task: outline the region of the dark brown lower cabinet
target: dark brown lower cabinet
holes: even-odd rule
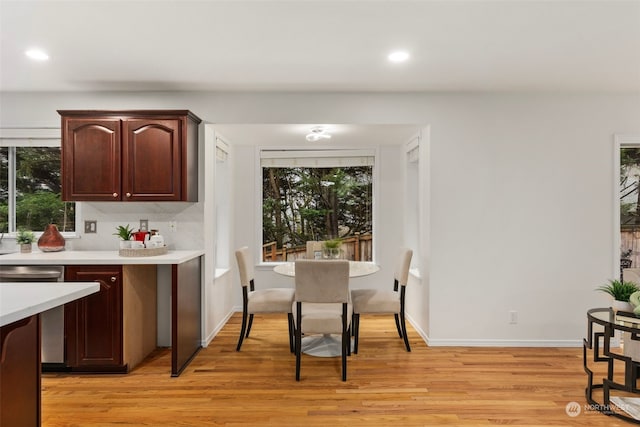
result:
[[[82,265],[78,266],[66,266],[65,271],[65,281],[99,282],[100,286],[99,292],[65,305],[65,355],[67,367],[74,371],[83,372],[127,372],[127,367],[123,360],[123,289],[122,266],[118,265],[101,265],[97,266]]]
[[[157,273],[155,265],[74,265],[65,267],[65,280],[88,282],[96,281],[100,283],[100,291],[77,301],[65,304],[65,348],[66,370],[77,372],[104,373],[125,373],[131,370],[156,349],[157,337]]]
[[[19,426],[30,427],[40,426],[41,379],[40,368],[40,331],[39,316],[35,315],[7,325],[0,328],[0,426]]]

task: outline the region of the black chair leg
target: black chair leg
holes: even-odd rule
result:
[[[394,313],[394,315],[397,331],[399,335],[400,338],[403,338],[403,332],[402,332],[398,313]]]
[[[350,343],[350,335],[348,330],[343,332],[342,337],[342,381],[346,381],[347,375],[347,349]]]
[[[295,332],[295,343],[296,365],[296,381],[300,381],[300,374],[301,352],[301,312],[302,308],[301,306],[301,302],[297,302],[297,308],[296,321],[294,326]]]
[[[341,337],[342,341],[341,349],[342,363],[342,381],[346,381],[347,375],[347,353],[351,354],[350,353],[350,346],[351,336],[350,329],[347,325],[347,304],[343,302],[342,325],[342,333]]]
[[[352,325],[354,338],[354,342],[353,353],[356,354],[358,353],[359,335],[359,325],[360,315],[358,314],[354,314],[353,317],[353,321]]]
[[[243,341],[245,335],[245,331],[247,324],[247,314],[246,310],[243,310],[242,324],[239,338],[236,350],[240,351]]]
[[[254,315],[255,314],[251,314],[249,315],[249,319],[248,326],[246,332],[246,336],[244,337],[248,338],[249,336],[250,331],[252,326]]]
[[[288,316],[288,328],[289,334],[290,352],[293,353],[295,352],[294,341],[293,317],[292,313],[288,313],[287,318]]]
[[[400,317],[401,317],[402,336],[404,340],[405,345],[408,352],[411,352],[411,350],[406,330],[406,323],[404,313],[401,313]]]

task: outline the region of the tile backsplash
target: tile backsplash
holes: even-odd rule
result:
[[[117,250],[119,246],[119,238],[114,235],[117,226],[129,224],[134,230],[138,230],[141,219],[146,219],[150,230],[155,229],[164,236],[165,242],[170,249],[200,249],[204,247],[203,224],[203,203],[169,202],[78,202],[81,217],[77,226],[79,238],[67,239],[66,250]],[[96,233],[84,233],[84,220],[95,220],[97,224]],[[175,228],[170,226],[175,223]]]

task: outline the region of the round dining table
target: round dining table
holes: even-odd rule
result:
[[[353,261],[349,261],[349,277],[351,278],[360,277],[372,274],[379,270],[379,266],[371,262]],[[284,262],[275,266],[273,270],[277,273],[286,276],[295,277],[295,262]]]
[[[323,335],[315,335],[302,337],[302,352],[309,355],[320,357],[334,357],[341,356],[341,337],[338,335],[325,334]],[[371,262],[353,261],[349,261],[349,277],[353,278],[366,276],[379,271],[379,266]],[[295,277],[295,262],[285,262],[275,266],[273,270],[279,274],[290,277]]]

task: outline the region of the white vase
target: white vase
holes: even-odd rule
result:
[[[613,300],[611,306],[612,308],[615,312],[620,311],[633,312],[634,307],[630,302],[626,301]]]
[[[120,244],[120,249],[130,249],[131,247],[131,241],[129,240],[122,240],[118,243]]]

